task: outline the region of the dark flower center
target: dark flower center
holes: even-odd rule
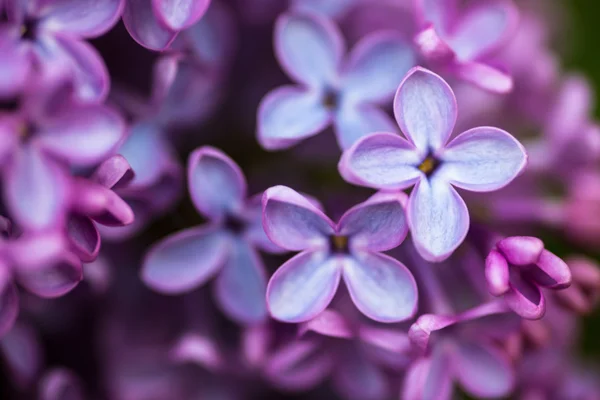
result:
[[[37,21],[33,19],[29,18],[27,18],[23,23],[20,29],[21,34],[21,38],[25,40],[35,40],[36,33],[37,29]]]
[[[224,222],[224,226],[227,230],[236,234],[242,234],[245,229],[247,224],[246,221],[245,221],[238,217],[233,215],[227,215]]]
[[[333,253],[344,254],[350,253],[349,252],[349,247],[348,245],[349,241],[347,236],[339,235],[334,235],[330,236],[330,248]]]
[[[429,177],[436,171],[440,164],[440,161],[434,156],[430,153],[421,163],[417,168],[421,171],[428,177]]]
[[[324,92],[322,102],[324,107],[328,109],[329,110],[333,110],[337,108],[338,106],[339,101],[339,97],[338,92],[332,89],[328,89]]]

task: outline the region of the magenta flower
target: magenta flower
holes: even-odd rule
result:
[[[37,69],[42,73],[54,74],[59,70],[65,69],[72,75],[76,90],[76,94],[80,99],[88,101],[102,101],[108,93],[110,80],[104,62],[96,50],[82,39],[96,38],[106,32],[119,20],[124,0],[52,0],[43,2],[31,0],[6,0],[6,7],[9,21],[0,30],[1,39],[3,56],[10,60],[8,71],[11,76],[2,79],[0,91],[16,93],[17,86],[8,91],[5,83],[12,83],[22,87],[28,79],[29,75]]]
[[[188,163],[188,182],[190,195],[197,210],[212,222],[206,225],[187,229],[171,235],[153,246],[147,253],[141,273],[143,281],[154,290],[169,294],[180,294],[195,289],[217,274],[214,293],[218,303],[227,315],[240,323],[254,323],[262,321],[267,315],[264,293],[266,286],[266,274],[256,247],[269,251],[277,250],[265,235],[261,225],[259,197],[246,200],[246,181],[240,168],[225,154],[214,148],[206,146],[196,150],[190,155]]]
[[[486,277],[490,293],[496,296],[502,296],[508,305],[518,314],[524,318],[533,319],[539,319],[544,315],[546,307],[545,299],[540,288],[563,289],[571,285],[571,273],[567,264],[558,257],[545,249],[542,241],[534,237],[509,237],[498,242],[495,249],[490,252],[486,260]]]
[[[421,355],[411,366],[405,376],[402,399],[411,400],[448,400],[452,398],[453,381],[458,381],[463,389],[472,396],[478,398],[503,397],[509,395],[515,384],[515,372],[508,356],[494,341],[505,340],[509,334],[516,332],[519,326],[519,319],[513,314],[509,313],[502,303],[495,302],[485,304],[468,310],[461,314],[454,316],[427,314],[420,316],[410,329],[409,334],[410,339],[421,351]]]
[[[387,190],[401,190],[414,185],[407,204],[407,219],[415,245],[423,257],[429,261],[440,261],[448,257],[464,240],[469,226],[469,215],[466,205],[453,186],[476,192],[487,192],[499,189],[510,183],[525,167],[527,157],[523,146],[507,132],[494,127],[477,127],[462,133],[448,143],[457,117],[456,99],[450,87],[441,77],[421,67],[417,67],[410,71],[399,87],[394,102],[394,111],[397,122],[407,139],[393,133],[375,133],[361,139],[343,154],[339,164],[339,170],[344,179],[354,184]]]
[[[90,179],[74,178],[72,182],[72,192],[78,194],[72,198],[71,206],[72,212],[68,222],[68,236],[71,243],[71,250],[84,262],[92,262],[97,258],[101,243],[100,236],[96,224],[107,226],[125,226],[131,224],[134,220],[134,214],[129,205],[112,190],[125,186],[133,179],[134,175],[129,163],[122,156],[118,155],[108,159],[99,166]]]
[[[123,23],[134,40],[145,47],[154,50],[165,50],[173,41],[179,32],[192,26],[203,16],[210,4],[210,0],[125,0],[125,6],[123,14]]]
[[[330,20],[315,14],[287,14],[278,19],[275,30],[275,53],[284,71],[300,85],[278,87],[263,98],[258,111],[258,140],[264,148],[272,150],[287,148],[304,139],[320,132],[332,123],[340,148],[347,148],[359,138],[373,131],[389,131],[395,129],[387,114],[376,106],[391,99],[394,90],[408,69],[414,65],[414,55],[399,35],[393,32],[380,32],[367,37],[357,44],[345,60],[343,39],[338,29]]]
[[[398,246],[406,238],[407,228],[402,204],[403,194],[378,194],[347,211],[336,225],[316,206],[304,196],[285,186],[277,186],[266,190],[263,199],[263,223],[266,234],[275,244],[287,250],[302,251],[282,265],[270,279],[267,289],[267,302],[271,315],[276,319],[287,322],[302,322],[314,318],[326,308],[333,298],[342,277],[357,308],[369,318],[382,322],[396,322],[411,318],[417,308],[417,289],[413,276],[403,264],[392,258],[380,253]]]
[[[503,93],[512,90],[513,83],[512,78],[489,62],[489,56],[511,38],[516,29],[519,12],[510,0],[486,0],[473,5],[466,10],[459,10],[459,2],[455,0],[415,0],[417,20],[421,26],[421,31],[415,36],[415,43],[424,57],[435,66],[453,75],[491,91]]]
[[[0,122],[0,167],[2,171],[4,199],[11,218],[21,227],[26,230],[41,230],[55,227],[64,223],[65,212],[71,197],[67,166],[78,167],[91,167],[104,160],[114,152],[126,133],[126,128],[123,120],[113,109],[97,104],[81,104],[64,95],[64,87],[54,82],[52,88],[36,85],[32,85],[17,103],[17,109],[14,113],[2,115]]]

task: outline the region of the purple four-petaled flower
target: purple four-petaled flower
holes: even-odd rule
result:
[[[477,127],[462,133],[448,143],[456,121],[457,111],[456,99],[450,87],[440,76],[420,67],[415,67],[408,74],[398,89],[394,102],[394,111],[397,122],[407,139],[393,133],[375,133],[361,139],[343,154],[339,167],[340,174],[350,183],[386,190],[401,190],[414,185],[407,204],[407,220],[416,246],[422,256],[429,261],[440,261],[448,257],[463,241],[469,227],[469,215],[466,205],[453,186],[476,192],[487,192],[499,189],[511,182],[524,169],[527,158],[523,146],[507,132],[494,127]]]

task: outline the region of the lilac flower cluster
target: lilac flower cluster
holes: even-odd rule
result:
[[[541,1],[479,0],[0,0],[0,333],[0,398],[148,400],[299,398],[357,400],[450,400],[462,392],[471,398],[503,398],[563,400],[600,399],[600,367],[578,356],[583,322],[600,301],[600,268],[591,253],[600,242],[600,128],[592,117],[593,93],[585,77],[564,71],[551,41],[563,27],[554,4]]]

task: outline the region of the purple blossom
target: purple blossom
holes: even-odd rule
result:
[[[40,381],[39,398],[41,400],[61,400],[65,399],[72,400],[83,400],[85,397],[78,378],[74,373],[64,368],[53,368],[44,374]]]
[[[502,296],[510,308],[524,318],[533,319],[539,319],[544,315],[546,307],[544,296],[541,291],[542,287],[553,289],[563,289],[571,285],[571,273],[567,264],[558,257],[545,249],[542,241],[534,237],[509,237],[498,242],[495,249],[491,251],[486,260],[486,276],[490,293],[496,296]]]
[[[393,95],[393,91],[408,69],[414,65],[414,54],[399,35],[393,32],[379,32],[365,38],[357,44],[346,59],[342,35],[335,25],[324,17],[312,14],[286,14],[277,20],[275,31],[275,50],[278,61],[285,71],[298,85],[280,87],[267,94],[260,104],[258,112],[258,140],[264,148],[271,150],[287,148],[307,137],[313,136],[333,124],[339,146],[346,149],[359,138],[373,131],[387,131],[394,130],[391,120],[377,105],[385,103]]]
[[[123,19],[125,26],[133,39],[143,46],[153,50],[163,50],[169,47],[179,32],[193,26],[202,17],[209,7],[211,0],[125,0],[125,6],[123,13]]]
[[[398,246],[405,239],[407,228],[403,207],[404,196],[400,194],[378,194],[347,211],[335,225],[320,209],[304,196],[285,186],[277,186],[266,190],[263,199],[263,223],[266,234],[275,244],[285,249],[301,252],[281,266],[272,276],[267,289],[267,302],[271,315],[276,319],[287,322],[302,322],[314,318],[324,310],[334,297],[342,277],[357,308],[369,318],[382,322],[398,322],[414,316],[417,304],[417,289],[414,279],[406,267],[398,261],[380,253]]]
[[[9,61],[8,75],[1,80],[0,93],[4,96],[17,94],[34,73],[55,75],[56,71],[66,69],[72,74],[77,97],[86,101],[102,101],[109,92],[109,77],[104,62],[96,50],[89,44],[83,40],[100,36],[106,32],[118,21],[123,7],[123,0],[52,0],[48,1],[24,0],[7,0],[5,6],[9,19],[0,29],[3,56]]]
[[[410,71],[398,88],[394,102],[394,111],[398,124],[408,140],[391,133],[375,133],[361,139],[343,154],[339,164],[339,170],[344,179],[355,184],[387,190],[401,190],[414,185],[407,204],[407,219],[416,247],[425,259],[440,261],[446,258],[458,247],[465,237],[469,226],[469,215],[466,205],[453,186],[476,192],[487,192],[499,189],[510,183],[525,167],[527,157],[522,145],[508,133],[498,128],[486,127],[477,127],[462,133],[448,143],[456,120],[457,113],[456,100],[450,87],[440,76],[420,67],[416,67]]]
[[[210,220],[209,224],[191,228],[175,233],[156,244],[148,251],[141,274],[144,282],[157,291],[172,294],[184,293],[199,287],[216,274],[215,295],[220,306],[231,318],[243,323],[254,323],[262,321],[266,316],[266,306],[264,298],[267,277],[256,247],[268,251],[276,250],[266,237],[260,224],[260,205],[257,197],[246,200],[246,182],[241,170],[232,160],[219,150],[206,146],[198,149],[190,155],[188,163],[188,184],[191,198],[197,210]]]
[[[505,72],[490,63],[489,56],[506,42],[513,34],[517,25],[518,11],[510,0],[488,0],[473,4],[464,10],[459,10],[459,2],[455,0],[416,0],[416,18],[422,28],[415,38],[415,43],[426,60],[439,69],[491,91],[505,93],[511,91],[513,86],[512,78]]]

